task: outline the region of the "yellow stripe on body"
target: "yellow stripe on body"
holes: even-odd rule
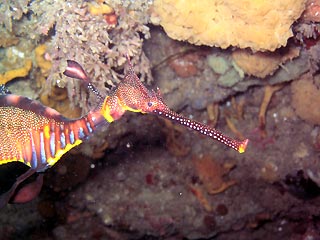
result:
[[[17,159],[16,157],[12,159],[4,159],[0,160],[0,165],[6,164],[12,162],[21,162],[30,167],[31,167],[30,163],[29,162],[25,163],[26,162],[22,159]]]
[[[131,108],[126,105],[121,105],[123,110],[133,112],[146,113],[141,110],[143,109],[135,109]]]
[[[101,113],[106,120],[110,123],[114,121],[114,119],[111,115],[110,113],[110,109],[109,106],[106,105],[106,106],[101,109]]]
[[[47,123],[45,126],[44,124],[43,130],[44,138],[46,139],[50,139],[50,127]]]
[[[76,146],[77,146],[82,143],[82,140],[78,139],[79,140],[76,140],[74,144],[67,144],[64,149],[60,149],[56,152],[55,157],[51,158],[51,157],[47,159],[47,161],[48,165],[52,166],[58,161],[59,161],[62,156],[63,155],[71,149],[75,147]]]
[[[78,140],[80,139],[76,140],[74,144],[67,144],[65,148],[64,149],[60,149],[56,152],[55,157],[51,158],[51,157],[47,159],[47,163],[49,166],[53,166],[57,161],[59,161],[62,156],[71,149],[77,146],[82,143],[82,140]],[[21,162],[30,167],[31,167],[30,161],[26,162],[22,159],[17,159],[16,157],[11,159],[6,159],[0,160],[0,165],[5,164],[12,162]]]
[[[107,96],[104,101],[104,102],[100,111],[103,116],[107,121],[111,123],[112,121],[113,123],[114,119],[111,115],[111,113],[110,115],[111,110],[107,102],[110,98],[111,97]]]
[[[114,96],[107,96],[104,102],[100,111],[104,118],[110,123],[118,119],[123,115],[125,111],[135,112],[146,113],[141,110],[143,109],[135,109],[128,106],[119,99],[118,97]],[[114,106],[109,106],[111,105],[116,105]]]

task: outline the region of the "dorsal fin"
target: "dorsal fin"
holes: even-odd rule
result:
[[[121,82],[136,86],[139,85],[139,86],[143,84],[141,82],[140,80],[137,75],[136,75],[132,64],[130,60],[130,58],[127,52],[126,56],[129,67],[127,74],[126,74],[124,79]]]
[[[130,60],[130,57],[128,53],[126,53],[126,57],[129,65],[129,73],[127,74],[135,74],[133,66]]]
[[[131,62],[128,54],[126,54],[126,57],[129,65],[129,69],[127,74],[126,74],[124,79],[120,82],[120,86],[122,83],[127,84],[135,88],[135,89],[139,89],[140,93],[142,93],[146,95],[149,95],[150,91],[144,86],[137,75],[136,75]]]

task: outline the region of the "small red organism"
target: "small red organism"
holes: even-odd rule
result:
[[[118,16],[113,12],[114,13],[106,14],[105,13],[104,18],[108,25],[113,26],[113,27],[117,25],[118,21]]]
[[[216,212],[218,216],[223,216],[227,215],[229,210],[228,209],[226,205],[222,204],[218,204],[215,210],[215,212]]]
[[[148,185],[153,185],[154,183],[154,177],[152,173],[148,173],[147,175],[146,173],[145,180]]]

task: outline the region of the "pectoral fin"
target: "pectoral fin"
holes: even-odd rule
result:
[[[24,203],[28,202],[32,200],[38,196],[42,188],[43,182],[43,174],[40,174],[35,181],[32,182],[26,185],[17,191],[16,192],[12,198],[11,197],[10,202],[15,203]]]
[[[0,209],[6,206],[6,204],[10,201],[14,194],[16,190],[16,189],[19,185],[22,182],[28,178],[36,172],[35,170],[30,168],[30,169],[20,176],[18,177],[16,181],[10,189],[11,190],[9,190],[0,196]]]

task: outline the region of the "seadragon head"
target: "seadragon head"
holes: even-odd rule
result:
[[[128,57],[129,65],[129,70],[125,77],[119,84],[114,92],[109,96],[108,95],[103,104],[101,112],[107,120],[107,121],[111,122],[118,119],[127,111],[145,113],[152,113],[157,110],[161,110],[164,111],[169,110],[168,106],[163,102],[159,88],[157,91],[147,89],[141,82],[137,75],[135,74],[132,66]]]
[[[120,84],[117,90],[117,96],[120,100],[126,110],[137,112],[146,113],[151,113],[157,110],[169,110],[168,106],[164,103],[159,89],[155,90],[149,90],[138,80],[137,84],[131,84],[124,83]]]

